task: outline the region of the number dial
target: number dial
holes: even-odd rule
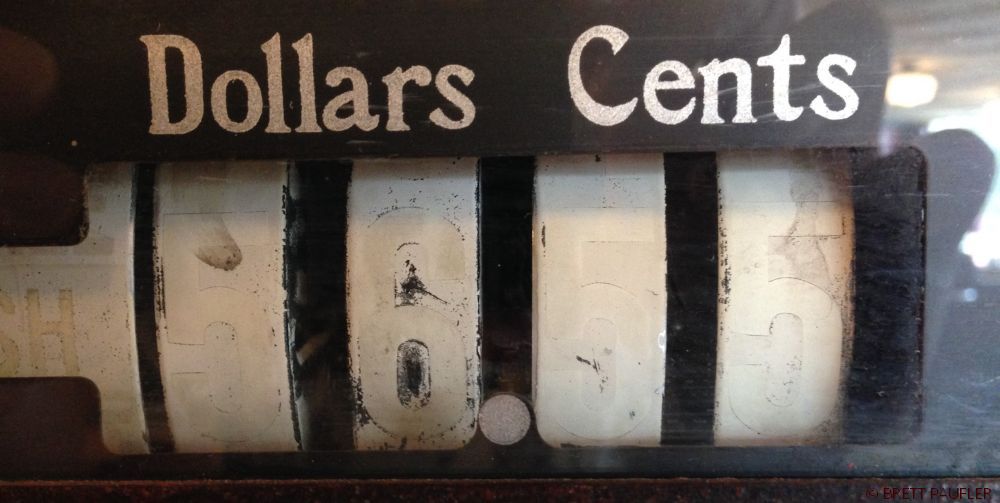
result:
[[[287,171],[285,163],[261,162],[253,163],[207,163],[164,165],[157,172],[156,250],[158,267],[157,328],[166,408],[178,452],[281,451],[297,449],[292,413],[284,320],[283,245],[285,223],[282,207]]]
[[[720,293],[715,438],[718,445],[776,445],[830,442],[839,436],[845,356],[853,335],[851,294],[853,245],[853,210],[847,189],[848,159],[839,153],[787,152],[720,153],[719,158],[720,211],[719,216]]]
[[[347,264],[351,375],[356,397],[355,443],[358,449],[454,449],[466,444],[475,432],[480,396],[478,265],[478,179],[475,159],[428,159],[420,160],[363,160],[355,163],[348,198]]]
[[[665,359],[666,291],[665,189],[663,157],[659,155],[613,155],[598,159],[592,156],[543,157],[538,160],[535,189],[534,254],[535,268],[534,401],[539,433],[549,445],[658,445],[660,437],[660,422]]]

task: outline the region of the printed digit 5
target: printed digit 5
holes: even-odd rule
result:
[[[536,176],[534,240],[535,268],[535,408],[539,433],[549,445],[655,445],[659,443],[665,347],[666,295],[665,187],[662,155],[639,156],[561,157],[541,158]]]
[[[727,153],[719,156],[720,219],[720,296],[715,439],[719,445],[772,445],[828,442],[839,435],[841,382],[844,374],[844,349],[852,337],[850,293],[853,240],[853,212],[846,189],[847,160],[833,153]]]
[[[292,414],[283,309],[285,296],[282,280],[284,220],[281,204],[288,171],[283,163],[203,163],[162,166],[158,172],[157,259],[161,268],[157,300],[158,334],[166,408],[178,452],[297,450]]]

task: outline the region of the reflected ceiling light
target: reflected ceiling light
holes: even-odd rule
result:
[[[886,90],[886,102],[891,106],[906,108],[912,108],[929,103],[934,100],[938,87],[937,79],[933,75],[925,73],[912,71],[908,71],[894,74],[889,78]]]

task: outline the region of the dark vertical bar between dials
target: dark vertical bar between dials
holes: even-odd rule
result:
[[[505,157],[501,158],[483,158],[480,162],[480,226],[482,333],[482,359],[484,399],[497,392],[510,392],[528,399],[532,392],[532,226],[535,159],[531,157]]]
[[[285,255],[286,287],[289,295],[287,315],[292,347],[290,355],[302,448],[308,450],[338,450],[353,449],[353,394],[350,382],[346,297],[346,242],[348,189],[351,177],[350,162],[332,161],[296,162],[290,176],[290,190],[286,205],[288,233]]]
[[[295,357],[294,325],[292,313],[293,295],[298,284],[297,271],[290,257],[295,253],[296,235],[295,219],[297,209],[293,199],[294,195],[293,186],[296,182],[296,173],[293,162],[288,162],[286,166],[286,182],[283,190],[282,201],[282,212],[285,220],[282,255],[282,284],[286,297],[283,308],[283,315],[284,337],[289,385],[291,390],[289,401],[295,439],[300,451],[303,447],[302,428],[296,401],[297,399],[295,374],[298,367]]]
[[[153,164],[140,164],[135,166],[133,178],[134,245],[133,262],[135,325],[138,366],[149,447],[152,453],[174,452],[174,443],[166,412],[157,338],[156,313],[156,279],[158,274],[155,256],[155,231],[156,188],[155,183],[157,166]]]
[[[667,318],[666,363],[662,415],[661,444],[711,444],[713,439],[716,367],[718,282],[718,187],[716,158],[714,153],[665,154],[667,269]]]
[[[855,320],[852,354],[846,385],[844,441],[848,443],[897,443],[907,441],[917,433],[921,422],[922,309],[924,285],[924,255],[926,179],[924,158],[915,148],[907,148],[881,159],[872,148],[852,152],[852,192],[855,216],[855,273],[854,298]]]

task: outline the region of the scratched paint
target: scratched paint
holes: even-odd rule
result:
[[[839,153],[788,152],[727,152],[719,155],[719,220],[720,274],[719,327],[716,397],[715,440],[718,445],[795,445],[834,442],[840,435],[842,387],[853,331],[853,311],[851,302],[853,245],[853,212],[848,190],[848,159]]]
[[[194,255],[206,265],[226,271],[233,271],[242,261],[242,251],[233,238],[221,215],[206,215],[197,223],[192,242]]]
[[[429,350],[425,344],[416,340],[410,340],[401,343],[397,351],[397,392],[400,403],[404,406],[414,408],[421,408],[427,405],[431,398],[431,390],[430,381],[431,371]]]
[[[178,452],[284,451],[297,449],[290,394],[289,369],[284,323],[283,242],[285,223],[282,207],[287,178],[286,164],[277,162],[247,162],[239,163],[200,163],[165,165],[158,170],[155,247],[157,270],[157,335],[167,414]]]
[[[366,160],[355,162],[348,199],[347,264],[349,337],[351,377],[356,399],[354,438],[357,449],[455,449],[467,443],[475,432],[480,396],[478,249],[478,177],[475,159]]]
[[[136,353],[131,287],[133,234],[130,212],[132,195],[131,167],[127,165],[102,165],[89,168],[87,175],[87,204],[89,212],[89,234],[79,245],[64,247],[0,247],[0,377],[82,376],[93,380],[101,395],[102,428],[105,444],[114,452],[128,454],[147,453]]]
[[[535,185],[534,256],[535,299],[534,320],[534,403],[539,433],[549,445],[658,445],[660,437],[660,414],[663,394],[666,317],[666,282],[665,187],[662,155],[548,156],[539,159]]]

